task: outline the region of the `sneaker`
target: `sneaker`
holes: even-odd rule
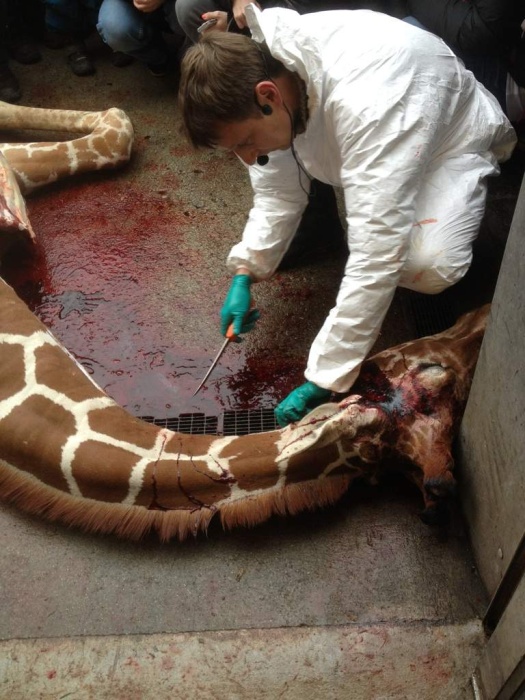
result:
[[[80,77],[92,75],[96,72],[95,67],[87,53],[85,47],[81,46],[77,46],[75,50],[67,56],[67,62],[74,74]]]
[[[19,83],[16,77],[7,65],[0,66],[0,100],[5,102],[14,103],[18,102],[21,97],[21,92]]]

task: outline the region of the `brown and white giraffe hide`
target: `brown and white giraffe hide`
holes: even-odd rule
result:
[[[129,118],[122,109],[112,108],[100,112],[36,108],[0,102],[0,131],[44,131],[64,134],[79,134],[76,138],[71,139],[13,143],[12,140],[0,144],[0,150],[17,178],[21,192],[25,195],[38,188],[74,174],[119,167],[129,161],[134,137],[133,127]]]
[[[25,201],[20,191],[19,185],[12,170],[0,151],[0,259],[10,245],[21,240],[29,240],[34,243],[35,235],[27,214]]]
[[[225,527],[257,524],[275,513],[290,513],[331,503],[342,495],[356,476],[375,477],[385,466],[385,459],[400,458],[421,471],[418,479],[428,506],[445,494],[452,480],[450,443],[467,396],[488,309],[467,314],[451,331],[380,353],[364,364],[358,391],[337,404],[321,406],[298,423],[277,431],[239,437],[184,435],[146,423],[128,414],[101,390],[5,283],[0,281],[0,497],[38,515],[92,531],[137,539],[154,530],[163,539],[182,538],[206,528],[212,517],[218,513]]]

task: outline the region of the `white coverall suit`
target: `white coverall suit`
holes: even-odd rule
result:
[[[437,36],[381,13],[360,10],[315,13],[301,16],[285,8],[260,11],[251,4],[246,13],[253,40],[266,43],[272,55],[301,77],[307,88],[309,117],[306,131],[293,140],[297,157],[310,177],[344,189],[349,255],[336,302],[312,345],[305,375],[308,380],[325,389],[344,393],[354,383],[361,363],[373,346],[398,284],[420,292],[437,293],[461,279],[470,266],[473,244],[484,212],[487,176],[499,174],[499,163],[511,155],[517,137],[495,98],[481,85]],[[308,191],[309,181],[300,171],[290,150],[270,153],[268,165],[248,167],[255,198],[241,241],[233,247],[228,258],[228,269],[248,268],[256,280],[266,279],[275,271],[293,238],[308,199],[301,185]]]

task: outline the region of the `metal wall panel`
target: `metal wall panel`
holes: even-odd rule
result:
[[[525,184],[522,184],[496,289],[490,318],[460,434],[460,475],[462,499],[479,572],[490,595],[494,595],[515,553],[525,531],[525,263]]]

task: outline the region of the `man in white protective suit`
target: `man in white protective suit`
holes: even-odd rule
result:
[[[292,391],[275,409],[280,426],[298,420],[332,394],[348,392],[373,344],[398,285],[433,295],[458,282],[468,270],[485,206],[487,177],[499,174],[498,163],[510,158],[517,137],[495,98],[473,76],[437,36],[384,14],[359,10],[336,11],[302,15],[286,9],[261,10],[250,4],[245,11],[252,37],[209,31],[186,54],[182,62],[179,102],[186,132],[193,145],[232,150],[248,167],[255,198],[241,241],[232,248],[226,264],[234,276],[221,313],[221,333],[233,322],[235,334],[252,330],[258,316],[251,308],[251,284],[270,278],[291,243],[308,200],[312,179],[344,188],[349,254],[336,302],[312,344],[305,374],[306,382]]]

